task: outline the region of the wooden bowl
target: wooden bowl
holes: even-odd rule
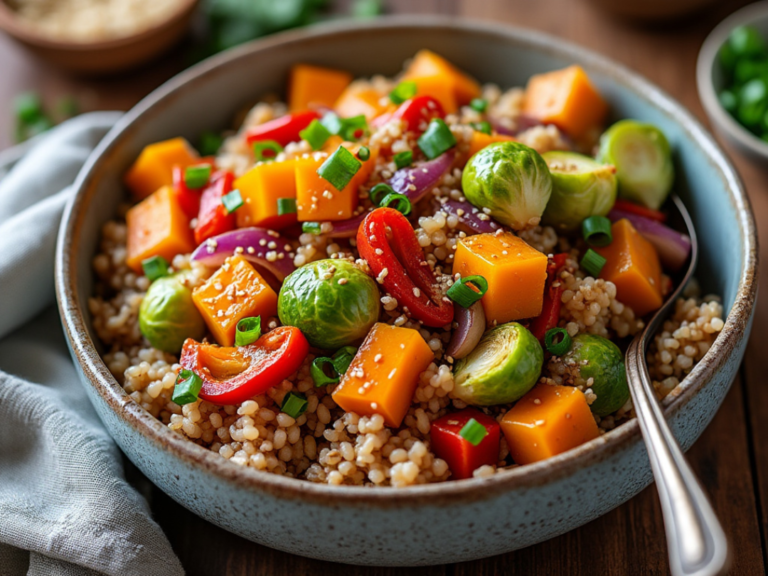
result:
[[[49,37],[21,22],[14,12],[4,1],[0,0],[0,28],[40,57],[56,65],[69,70],[90,75],[101,75],[120,71],[137,66],[148,61],[168,49],[178,41],[186,31],[199,0],[182,0],[177,10],[166,20],[132,35],[113,39],[90,42],[77,42]]]

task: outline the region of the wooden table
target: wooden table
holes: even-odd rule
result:
[[[366,569],[307,560],[245,541],[192,515],[134,472],[136,483],[150,500],[155,515],[191,576],[332,574],[336,576],[408,574],[430,576],[453,576],[519,574],[528,576],[631,575],[667,574],[668,566],[662,521],[654,486],[595,522],[555,539],[509,554],[471,563],[416,569]],[[768,355],[762,342],[768,330],[768,285],[762,284],[752,336],[742,369],[717,416],[688,454],[694,469],[701,479],[732,543],[734,561],[732,573],[739,576],[765,574],[768,524],[768,430]],[[578,43],[616,59],[643,74],[678,99],[705,122],[695,83],[695,59],[704,37],[719,20],[745,2],[720,2],[713,9],[674,24],[641,27],[611,18],[583,0],[387,0],[387,11],[452,14],[535,28]],[[11,122],[10,100],[17,92],[35,88],[52,101],[63,93],[78,96],[85,109],[126,109],[183,65],[183,53],[175,52],[149,68],[129,76],[97,81],[74,80],[43,64],[3,37],[0,41],[0,149],[10,144]],[[768,172],[733,153],[732,157],[748,187],[762,238],[768,237]],[[763,275],[768,271],[768,251],[761,252]]]

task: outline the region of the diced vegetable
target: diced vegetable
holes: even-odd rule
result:
[[[446,78],[442,76],[426,76],[413,80],[416,85],[417,95],[422,96],[430,96],[440,103],[444,111],[448,114],[453,114],[458,111],[458,107],[454,87],[451,82],[446,82]]]
[[[454,371],[454,396],[469,404],[486,406],[510,403],[522,397],[535,385],[540,376],[543,363],[543,351],[539,342],[528,330],[518,323],[508,323],[494,327],[485,333],[478,344],[468,356],[457,361]]]
[[[223,346],[232,346],[235,342],[236,327],[239,321],[247,317],[260,316],[264,318],[277,316],[277,294],[249,262],[241,256],[235,256],[227,259],[221,267],[209,278],[207,282],[193,291],[193,299],[215,340]]]
[[[430,50],[421,50],[415,56],[405,73],[403,80],[418,80],[427,78],[440,80],[444,84],[451,87],[457,102],[462,105],[470,103],[474,98],[478,98],[481,94],[480,84],[468,75],[460,71],[445,59]]]
[[[389,97],[392,103],[399,105],[405,101],[415,96],[417,91],[417,86],[415,82],[411,81],[403,81],[396,85],[394,89],[389,93]]]
[[[601,271],[600,277],[615,284],[619,301],[631,307],[639,317],[659,308],[663,302],[662,296],[661,269],[657,253],[651,244],[641,236],[628,220],[622,219],[612,225],[613,243],[607,247],[595,249],[607,260]]]
[[[343,146],[339,146],[321,165],[316,172],[328,182],[338,191],[343,190],[352,180],[362,166],[362,162],[355,157],[357,156]]]
[[[277,157],[285,148],[275,140],[259,140],[252,143],[254,158],[257,162],[267,162],[274,161]]]
[[[548,352],[556,356],[560,356],[566,353],[570,348],[572,344],[572,339],[565,328],[552,328],[545,333],[545,346]]]
[[[183,138],[175,138],[146,146],[124,177],[125,183],[136,198],[144,199],[162,187],[173,185],[173,167],[178,165],[183,168],[200,162],[200,158],[190,144]]]
[[[142,301],[138,315],[140,331],[155,349],[178,355],[186,338],[199,340],[204,336],[206,329],[205,324],[192,299],[192,292],[185,284],[186,274],[181,273],[161,278],[152,283]]]
[[[572,138],[577,140],[585,136],[587,132],[602,125],[607,114],[608,106],[585,72],[580,66],[575,65],[563,69],[533,76],[529,79],[526,89],[523,112],[546,124],[554,124]]]
[[[481,300],[489,324],[496,323],[500,324],[514,320],[537,317],[542,311],[544,289],[547,276],[548,257],[531,247],[513,233],[505,232],[498,234],[480,234],[467,237],[459,240],[454,258],[453,273],[463,276],[479,275],[484,277],[488,283],[488,290]]]
[[[564,285],[559,279],[560,270],[566,265],[568,253],[559,253],[548,259],[547,272],[547,279],[544,294],[542,310],[541,314],[532,320],[530,327],[531,333],[544,345],[546,334],[552,329],[556,327],[559,321]]]
[[[142,261],[155,256],[160,256],[170,263],[177,254],[187,254],[194,249],[195,245],[192,231],[189,227],[189,222],[170,186],[165,186],[131,208],[126,215],[127,229],[127,248],[126,263],[135,273],[142,274]]]
[[[656,219],[647,218],[632,212],[614,209],[609,214],[611,221],[617,221],[624,218],[628,219],[639,233],[654,246],[662,264],[666,269],[676,272],[681,269],[687,260],[692,248],[690,237],[668,227]]]
[[[522,465],[546,459],[576,447],[599,436],[598,427],[583,393],[576,387],[539,384],[521,399],[506,413],[501,422],[501,427],[507,441],[510,454],[516,463]]]
[[[380,414],[384,419],[386,425],[395,428],[399,427],[409,408],[421,372],[425,370],[434,359],[434,354],[417,330],[378,323],[372,328],[332,396],[334,400],[343,410],[365,416]]]
[[[332,107],[346,88],[351,82],[353,78],[348,72],[305,64],[297,64],[292,67],[290,75],[290,85],[288,102],[290,110],[294,112],[310,108],[325,107]]]
[[[305,395],[300,393],[290,392],[285,397],[281,406],[281,411],[287,414],[293,418],[297,418],[306,411],[308,405],[308,401]]]
[[[458,280],[450,287],[446,293],[447,296],[462,307],[468,308],[481,299],[487,291],[488,287],[487,281],[482,276],[472,275],[462,277]]]
[[[586,243],[591,246],[602,247],[609,245],[612,241],[611,224],[611,220],[604,216],[591,216],[582,221],[582,236]]]
[[[321,117],[318,112],[309,110],[297,112],[283,116],[256,126],[249,128],[246,133],[246,139],[249,145],[253,145],[256,142],[273,140],[283,147],[292,142],[298,142],[300,139],[300,132],[306,128],[312,121]]]
[[[237,323],[236,327],[235,346],[246,346],[256,341],[261,335],[261,318],[257,316],[255,317],[247,317],[242,319]]]
[[[494,418],[472,408],[468,408],[457,412],[448,414],[432,422],[430,433],[432,449],[436,456],[446,461],[454,479],[472,478],[474,470],[484,465],[494,465],[498,463],[500,442],[500,427]],[[486,433],[479,443],[475,445],[462,437],[461,432],[472,419]]]
[[[420,137],[417,142],[419,147],[428,159],[434,159],[451,149],[457,144],[456,139],[444,120],[436,118],[431,120],[427,129]]]
[[[234,188],[239,189],[245,205],[237,211],[237,227],[256,226],[276,230],[281,230],[297,222],[296,213],[279,215],[278,210],[278,199],[296,199],[296,189],[295,160],[258,164],[234,182]]]
[[[197,218],[199,212],[202,190],[190,189],[185,182],[184,175],[185,169],[180,166],[174,166],[172,172],[173,190],[178,203],[189,219]]]
[[[149,281],[152,282],[169,274],[169,264],[162,256],[154,256],[143,261],[142,262],[142,267],[144,274]]]
[[[190,370],[182,369],[179,373],[175,382],[174,389],[171,399],[171,401],[181,406],[195,402],[199,399],[199,393],[202,387],[203,383],[202,379],[196,374]]]
[[[234,175],[230,172],[225,171],[215,174],[210,185],[202,192],[200,203],[200,209],[194,231],[195,242],[199,245],[209,238],[229,231],[235,228],[236,222],[236,214],[230,214],[223,202],[223,198],[233,190]]]
[[[376,119],[376,125],[392,119],[400,119],[404,124],[404,131],[419,134],[425,131],[433,119],[437,118],[441,119],[445,117],[445,112],[441,103],[433,97],[428,95],[420,95],[403,103],[397,110],[390,114],[386,114]]]
[[[478,152],[487,146],[499,142],[511,142],[516,140],[513,137],[501,134],[487,134],[483,132],[474,130],[472,134],[469,146],[468,157],[472,157]]]
[[[602,270],[606,262],[605,258],[593,249],[589,248],[584,254],[580,262],[580,266],[586,273],[595,278],[599,277]]]
[[[388,102],[387,94],[382,94],[376,90],[369,88],[364,84],[352,82],[339,97],[334,106],[335,111],[341,116],[347,118],[362,115],[369,121],[387,111],[388,104],[381,102]]]
[[[617,345],[608,339],[590,334],[580,334],[575,337],[570,351],[564,359],[566,364],[574,366],[578,369],[581,379],[585,381],[585,389],[590,387],[597,397],[590,406],[591,411],[598,416],[606,416],[615,412],[627,403],[630,397],[623,355]]]

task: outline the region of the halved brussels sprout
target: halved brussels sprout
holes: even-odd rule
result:
[[[298,269],[286,277],[279,294],[278,303],[278,314],[282,324],[299,328],[313,347],[332,350],[357,343],[364,338],[379,316],[379,292],[375,281],[349,261],[327,259],[313,262]]]
[[[156,279],[150,286],[141,304],[139,311],[139,326],[142,334],[154,348],[170,353],[178,354],[187,338],[199,340],[205,335],[206,329],[204,320],[193,302],[191,290],[182,283],[186,272]]]
[[[674,170],[670,146],[664,134],[654,125],[631,120],[621,120],[613,125],[601,136],[599,152],[597,156],[598,162],[615,165],[619,196],[639,203],[649,208],[658,210],[666,199],[672,187],[674,179]]]
[[[561,231],[568,232],[577,229],[586,218],[596,215],[606,216],[615,202],[617,191],[616,169],[611,165],[601,164],[586,156],[572,152],[560,151],[551,151],[542,155],[549,168],[553,182],[552,193],[543,216],[543,223],[550,225]]]
[[[518,231],[538,225],[550,198],[552,190],[552,178],[544,160],[535,150],[517,142],[499,142],[485,147],[470,158],[463,172],[462,180],[463,192],[469,202],[479,209],[488,209],[490,215],[501,223]]]
[[[581,334],[573,338],[572,348],[565,357],[566,363],[572,361],[578,366],[581,377],[586,381],[593,380],[588,385],[598,398],[589,406],[593,413],[599,416],[606,416],[616,411],[624,405],[630,397],[630,393],[627,382],[625,366],[622,353],[616,344],[605,338],[589,334]]]
[[[489,406],[509,403],[517,400],[527,393],[536,383],[540,375],[543,362],[543,351],[539,342],[527,329],[518,323],[513,322],[494,327],[485,333],[476,347],[469,355],[456,363],[454,374],[455,385],[453,395],[468,404]]]

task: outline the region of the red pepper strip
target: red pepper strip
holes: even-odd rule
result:
[[[468,408],[458,412],[448,414],[436,420],[432,423],[430,432],[432,449],[436,455],[446,461],[455,479],[471,478],[474,470],[484,465],[493,465],[498,462],[500,439],[500,426],[495,419],[473,408]],[[472,417],[489,432],[476,447],[460,435],[460,431]]]
[[[297,371],[309,352],[309,343],[298,328],[285,326],[275,329],[263,335],[255,342],[249,345],[240,347],[222,347],[187,339],[183,346],[180,361],[182,367],[195,373],[204,381],[199,395],[201,399],[220,405],[239,404],[276,386]]]
[[[383,275],[382,285],[402,305],[407,307],[410,314],[428,327],[441,327],[451,322],[453,318],[453,303],[436,289],[436,279],[424,256],[410,223],[404,215],[394,209],[383,207],[370,212],[363,221],[357,233],[357,242],[359,253],[367,262],[376,277]]]
[[[545,287],[542,312],[537,318],[533,319],[530,326],[530,330],[535,337],[544,345],[544,339],[547,332],[551,329],[556,327],[559,321],[562,298],[564,287],[558,278],[558,273],[561,268],[565,266],[568,255],[567,253],[555,254],[549,261],[547,269],[548,276]]]
[[[233,190],[234,174],[228,171],[219,171],[212,176],[210,185],[203,192],[200,199],[200,208],[197,217],[198,221],[194,231],[195,239],[198,245],[209,238],[234,229],[236,225],[236,214],[228,214],[222,202],[222,197]]]
[[[386,113],[378,117],[371,121],[371,125],[375,128],[379,128],[388,122],[393,119],[400,119],[404,121],[406,131],[420,133],[425,131],[430,121],[434,118],[445,118],[445,113],[441,103],[431,96],[423,95],[407,100],[398,107],[394,112]]]
[[[177,165],[173,167],[172,173],[174,194],[179,205],[188,218],[192,219],[198,216],[200,205],[201,189],[189,189],[186,185],[184,177],[185,168]]]
[[[617,199],[613,207],[615,210],[620,210],[648,218],[664,223],[667,219],[667,215],[659,211],[642,206],[629,201]]]
[[[257,141],[269,140],[273,140],[284,147],[289,143],[301,140],[299,133],[306,128],[315,119],[320,119],[321,115],[318,112],[309,110],[300,112],[289,114],[253,127],[247,130],[246,135],[246,139],[249,145]]]

